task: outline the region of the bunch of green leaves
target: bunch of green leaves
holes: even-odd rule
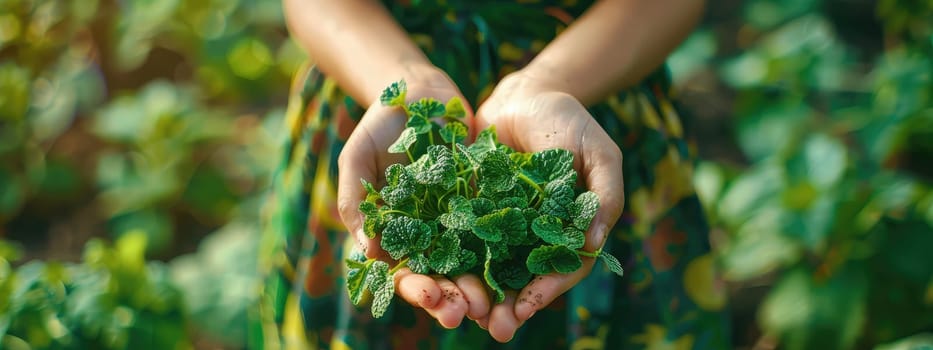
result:
[[[155,262],[146,263],[144,259],[146,236],[140,233],[123,235],[113,247],[95,239],[86,245],[83,262],[78,264],[32,261],[16,268],[11,267],[10,261],[16,259],[15,250],[0,242],[0,348],[7,349],[183,349],[191,347],[181,294],[170,280],[168,270],[163,264]]]
[[[480,132],[472,144],[467,145],[468,127],[462,122],[465,112],[461,100],[454,98],[444,104],[429,97],[406,104],[406,84],[402,81],[391,85],[380,97],[384,105],[402,108],[407,114],[407,125],[399,137],[388,149],[388,153],[406,153],[410,163],[389,165],[385,171],[385,186],[378,190],[369,182],[362,180],[367,196],[358,208],[364,215],[364,231],[371,239],[381,234],[381,246],[398,264],[390,268],[388,262],[367,258],[358,252],[347,259],[349,296],[354,304],[361,304],[371,292],[373,297],[372,314],[379,318],[388,307],[394,292],[393,273],[406,266],[416,273],[453,276],[466,273],[482,275],[488,287],[496,293],[496,302],[504,301],[504,289],[522,289],[535,275],[574,272],[583,266],[581,256],[598,257],[620,276],[623,270],[615,257],[601,250],[592,253],[582,250],[587,230],[599,206],[597,194],[576,188],[577,174],[573,167],[573,153],[563,149],[550,149],[532,153],[518,152],[498,142],[494,125]]]

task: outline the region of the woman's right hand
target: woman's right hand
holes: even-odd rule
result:
[[[348,231],[356,240],[368,258],[377,258],[388,261],[392,259],[381,248],[378,235],[373,239],[368,238],[362,229],[363,217],[358,208],[366,193],[359,180],[364,179],[379,188],[385,184],[384,170],[391,164],[408,162],[404,154],[390,154],[387,150],[403,131],[407,119],[405,113],[400,108],[383,106],[377,99],[369,107],[349,137],[338,159],[338,207],[341,218]],[[396,293],[412,305],[423,308],[443,326],[449,328],[457,327],[465,316],[474,319],[484,319],[490,308],[489,301],[478,298],[467,301],[465,295],[486,295],[482,280],[476,276],[464,275],[451,280],[444,277],[415,274],[406,267],[395,273]],[[406,103],[423,98],[433,98],[443,102],[454,97],[464,98],[447,74],[433,66],[421,65],[409,67],[404,78],[407,86]],[[472,111],[467,107],[467,125],[472,125]]]

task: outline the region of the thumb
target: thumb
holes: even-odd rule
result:
[[[595,121],[591,121],[584,128],[585,138],[592,141],[583,146],[581,154],[582,158],[582,175],[588,189],[598,196],[600,205],[588,231],[584,250],[592,252],[601,248],[609,231],[621,215],[624,205],[624,191],[622,165],[622,152],[616,144]]]

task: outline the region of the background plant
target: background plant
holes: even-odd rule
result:
[[[46,0],[0,0],[0,234],[6,242],[0,249],[0,334],[4,348],[15,348],[28,338],[34,348],[60,348],[95,340],[104,348],[123,348],[127,335],[142,329],[158,330],[160,338],[185,346],[240,348],[245,343],[247,306],[254,298],[257,226],[261,194],[276,164],[279,129],[291,74],[304,58],[300,49],[288,39],[278,1],[242,0],[179,1],[125,0],[60,1]],[[713,245],[728,282],[737,347],[909,349],[933,343],[926,330],[933,328],[933,257],[928,256],[933,228],[932,160],[933,150],[933,48],[933,4],[923,0],[730,0],[712,2],[702,25],[669,61],[703,159],[694,176],[714,229]],[[163,301],[164,309],[138,302],[135,291],[112,287],[139,283],[155,291],[144,298]],[[113,261],[130,261],[141,277],[133,280]],[[29,310],[42,310],[40,319],[17,316]],[[84,317],[103,310],[120,318]]]

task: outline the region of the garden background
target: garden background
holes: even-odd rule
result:
[[[289,38],[279,1],[243,0],[0,0],[0,349],[130,349],[242,349],[250,337],[246,324],[258,282],[255,266],[262,199],[277,160],[290,77],[306,56]],[[702,24],[668,61],[703,159],[693,176],[714,230],[715,262],[722,267],[728,283],[708,287],[728,295],[737,349],[933,349],[933,20],[933,0],[725,0],[710,2]]]

